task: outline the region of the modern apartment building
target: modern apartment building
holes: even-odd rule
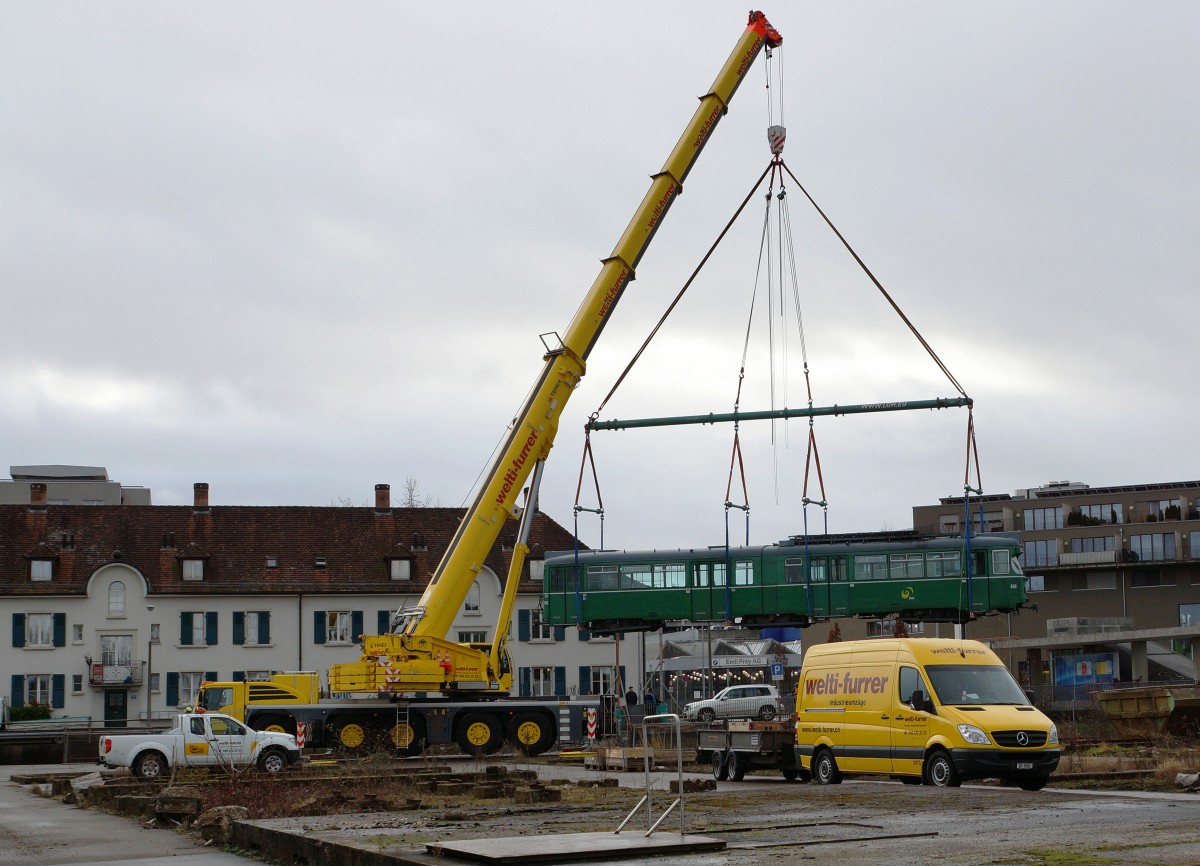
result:
[[[0,623],[11,632],[0,639],[3,699],[11,707],[35,703],[51,706],[55,717],[88,717],[114,724],[163,717],[190,703],[204,679],[257,679],[283,670],[327,670],[330,665],[358,659],[357,634],[386,631],[393,610],[418,600],[465,512],[455,508],[391,508],[389,485],[376,485],[375,507],[258,507],[210,505],[207,484],[197,484],[192,506],[115,505],[104,507],[50,503],[47,482],[30,482],[30,498],[23,504],[0,504]],[[547,627],[539,622],[541,560],[546,550],[571,548],[572,534],[546,515],[536,514],[530,536],[531,552],[519,588],[509,640],[517,675],[514,689],[525,695],[588,694],[613,690],[625,664],[618,663],[618,641],[589,639],[587,632]],[[492,639],[517,526],[505,526],[463,603],[449,637],[463,642]]]

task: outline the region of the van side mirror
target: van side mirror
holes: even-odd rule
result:
[[[1024,692],[1030,706],[1035,706],[1035,692],[1031,689],[1025,689]]]
[[[910,700],[911,707],[916,711],[929,712],[933,712],[932,706],[928,698],[922,690],[918,689],[913,691]]]

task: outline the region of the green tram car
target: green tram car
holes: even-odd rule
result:
[[[1017,611],[1027,603],[1026,581],[1017,559],[1021,549],[1015,536],[992,534],[964,537],[922,538],[914,532],[865,534],[795,537],[767,546],[659,551],[582,551],[550,554],[545,558],[541,618],[545,624],[584,626],[598,634],[659,629],[670,622],[730,622],[750,627],[799,626],[834,618],[899,618],[909,621],[964,623],[977,616]]]

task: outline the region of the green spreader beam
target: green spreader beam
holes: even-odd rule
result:
[[[967,397],[907,401],[813,407],[746,412],[716,413],[656,418],[599,421],[594,419],[585,425],[586,430],[591,431],[673,426],[715,424],[721,423],[804,417],[831,416],[926,409],[941,409],[971,406],[973,401]]]

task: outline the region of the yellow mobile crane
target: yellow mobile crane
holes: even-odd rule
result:
[[[298,721],[310,732],[327,731],[320,739],[350,745],[377,729],[390,730],[395,746],[413,752],[414,741],[439,742],[457,741],[464,750],[494,751],[506,736],[526,752],[546,751],[556,740],[557,701],[479,699],[507,697],[512,685],[512,668],[507,645],[517,588],[528,550],[527,541],[544,463],[551,450],[564,407],[585,373],[586,360],[655,233],[699,155],[761,50],[783,43],[762,12],[752,11],[746,28],[649,189],[557,345],[547,345],[544,369],[514,420],[503,445],[417,605],[395,612],[390,634],[363,636],[360,661],[331,666],[328,687],[333,694],[396,698],[409,692],[440,695],[429,702],[408,702],[406,722],[362,700],[312,703],[298,692],[293,700],[257,701],[234,684],[212,684],[210,708],[259,719],[266,727],[294,730]],[[492,643],[462,644],[445,639],[459,610],[507,518],[521,520]],[[515,501],[524,489],[524,508]]]

